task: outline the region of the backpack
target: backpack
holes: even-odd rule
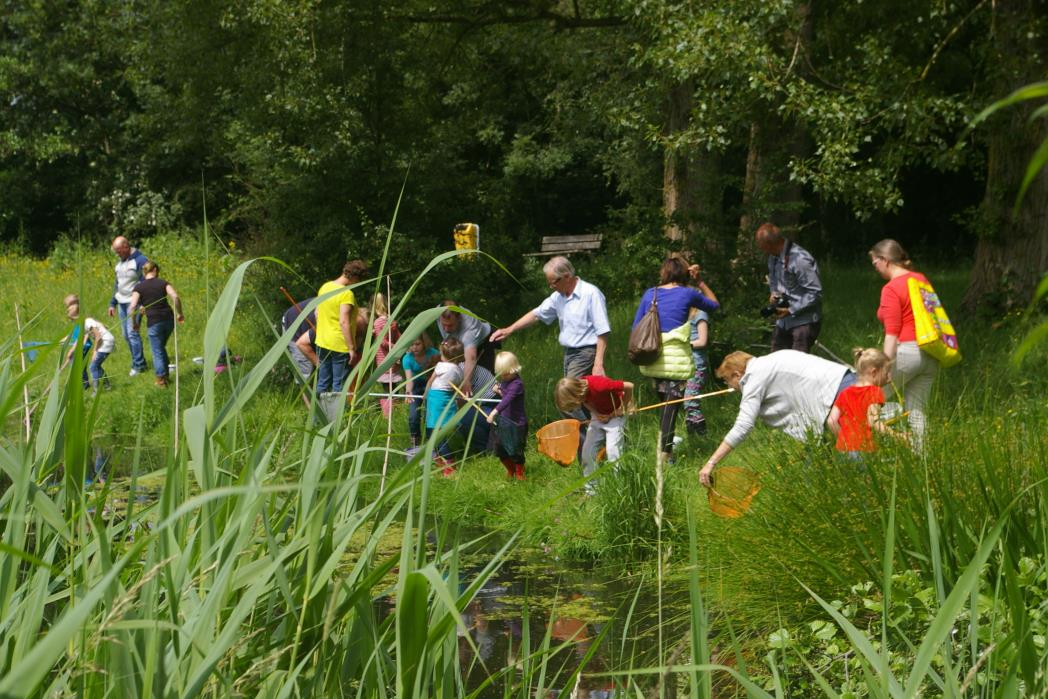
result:
[[[656,361],[661,351],[661,333],[657,309],[657,286],[653,290],[653,297],[652,302],[648,310],[630,333],[628,348],[628,358],[634,364],[640,366],[650,365]]]
[[[950,367],[960,362],[961,358],[956,333],[936,293],[930,283],[921,281],[911,276],[908,280],[908,288],[915,326],[916,341],[920,349],[936,359],[942,367]]]

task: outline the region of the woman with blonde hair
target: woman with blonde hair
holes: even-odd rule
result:
[[[807,441],[810,436],[821,432],[837,396],[856,381],[856,375],[846,366],[795,350],[778,350],[762,358],[739,351],[727,355],[715,374],[729,386],[742,394],[738,415],[732,428],[699,472],[700,483],[708,487],[712,484],[711,476],[716,465],[744,440],[759,419],[770,427],[782,430],[798,441]]]
[[[916,331],[909,291],[909,280],[913,278],[924,283],[929,283],[924,275],[913,270],[913,264],[903,247],[894,239],[884,239],[875,244],[869,251],[872,266],[887,283],[882,287],[877,315],[883,326],[885,334],[883,348],[885,355],[894,361],[894,383],[903,395],[915,444],[921,444],[926,425],[925,407],[938,370],[938,362],[918,347],[916,340]]]

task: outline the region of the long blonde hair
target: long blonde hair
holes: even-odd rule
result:
[[[373,297],[371,307],[373,318],[388,316],[388,306],[385,297],[381,292],[376,292]]]

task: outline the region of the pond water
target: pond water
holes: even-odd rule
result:
[[[508,679],[500,677],[482,691],[481,697],[502,697],[507,680],[519,692],[520,683],[528,683],[528,696],[534,696],[539,679],[529,675],[522,650],[526,642],[532,652],[542,648],[548,635],[545,697],[626,697],[625,691],[616,690],[614,679],[601,675],[610,671],[658,665],[658,617],[659,603],[656,585],[650,576],[626,573],[621,565],[596,568],[576,563],[569,565],[543,558],[541,552],[525,552],[507,561],[477,595],[462,615],[466,630],[459,629],[459,653],[469,688],[481,687],[491,674],[513,667]],[[686,620],[688,599],[686,587],[679,581],[670,581],[664,587],[662,601],[664,646],[671,646],[687,638]]]

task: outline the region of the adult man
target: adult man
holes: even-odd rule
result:
[[[442,340],[452,337],[457,339],[462,343],[464,350],[464,359],[462,391],[467,396],[472,394],[472,375],[475,366],[479,365],[492,372],[494,368],[494,361],[498,346],[493,341],[490,325],[476,318],[453,311],[448,307],[460,305],[452,300],[445,300],[442,305],[447,309],[440,315],[437,325]]]
[[[131,376],[146,372],[147,366],[144,355],[142,339],[138,331],[133,328],[129,310],[133,289],[143,278],[142,268],[148,260],[142,252],[135,248],[131,247],[126,237],[117,236],[111,246],[112,251],[118,256],[119,260],[115,266],[115,274],[114,291],[108,307],[108,314],[111,318],[118,312],[123,335],[129,347],[132,364],[129,374]]]
[[[501,341],[517,331],[541,321],[548,325],[556,319],[559,323],[559,342],[564,349],[563,365],[564,377],[579,378],[589,375],[605,376],[604,359],[610,328],[604,295],[597,287],[579,278],[569,259],[555,255],[543,267],[548,285],[554,291],[538,307],[522,316],[509,327],[497,330],[492,335],[492,340]]]
[[[775,306],[776,322],[772,337],[771,350],[792,349],[809,353],[820,332],[822,315],[821,308],[822,287],[816,262],[810,253],[783,235],[778,227],[771,223],[765,223],[758,228],[755,238],[758,248],[768,256],[769,306]]]
[[[820,433],[838,394],[854,382],[857,376],[847,366],[793,350],[784,350],[760,357],[739,351],[728,354],[715,374],[730,387],[742,393],[738,414],[733,426],[699,473],[700,482],[707,487],[711,485],[711,475],[715,466],[743,441],[759,419],[769,427],[780,429],[795,439],[805,442],[810,435]]]
[[[288,346],[288,350],[293,363],[298,370],[303,379],[308,379],[314,369],[314,360],[316,356],[311,347],[311,342],[307,342],[310,346],[308,355],[302,351],[296,342],[303,336],[315,332],[316,322],[316,310],[309,313],[293,334]],[[282,331],[287,331],[298,319],[302,312],[314,299],[311,297],[298,302],[293,305],[284,312],[281,321]],[[314,339],[311,334],[309,340]]]
[[[355,337],[356,319],[356,304],[354,292],[348,287],[359,282],[367,274],[367,265],[360,259],[345,262],[339,277],[322,285],[316,296],[332,295],[320,302],[316,310],[316,332],[315,343],[317,347],[318,368],[317,393],[337,392],[342,390],[349,373],[349,369],[357,349]]]

